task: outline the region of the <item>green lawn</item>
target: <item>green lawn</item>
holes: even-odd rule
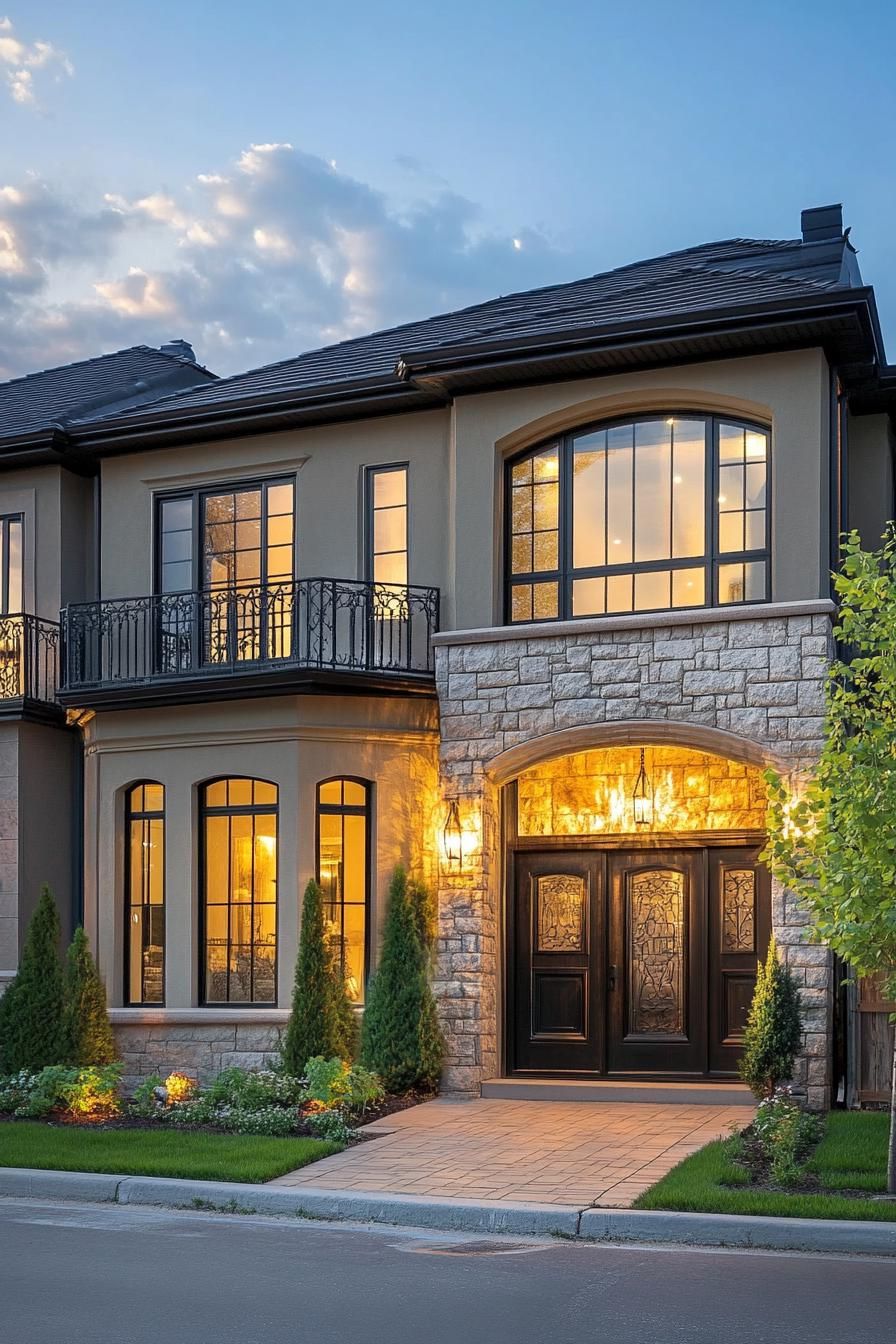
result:
[[[15,1167],[261,1183],[341,1150],[338,1144],[307,1138],[284,1138],[146,1129],[102,1130],[25,1121],[0,1124],[0,1167]]]
[[[747,1172],[733,1161],[731,1140],[717,1140],[687,1158],[635,1201],[635,1208],[648,1209],[831,1219],[837,1218],[896,1222],[896,1202],[856,1199],[836,1193],[839,1189],[885,1190],[889,1116],[878,1112],[832,1112],[827,1118],[826,1133],[807,1166],[831,1193],[770,1192],[750,1186]]]

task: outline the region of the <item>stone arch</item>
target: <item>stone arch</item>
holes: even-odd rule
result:
[[[793,765],[766,746],[727,730],[684,721],[638,719],[570,726],[533,737],[498,754],[485,764],[485,775],[492,785],[500,788],[534,765],[585,750],[616,746],[636,746],[667,745],[693,749],[734,761],[763,768],[769,766],[787,774]]]

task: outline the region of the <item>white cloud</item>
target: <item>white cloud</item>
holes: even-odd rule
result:
[[[476,205],[439,186],[410,207],[395,203],[369,184],[335,170],[329,162],[283,142],[250,145],[228,166],[220,165],[179,186],[145,190],[131,198],[111,190],[97,203],[72,204],[39,180],[0,186],[0,377],[134,343],[158,344],[175,336],[191,340],[201,359],[218,372],[229,373],[370,330],[424,317],[511,290],[568,277],[576,265],[532,229],[501,233],[485,228]]]
[[[3,16],[0,20],[0,66],[5,66],[5,81],[12,100],[21,105],[36,105],[37,98],[33,71],[53,68],[57,80],[74,74],[74,67],[66,54],[44,40],[36,40],[29,44],[14,35],[12,20]]]

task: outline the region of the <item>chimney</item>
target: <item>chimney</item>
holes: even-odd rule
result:
[[[801,230],[803,243],[813,243],[843,238],[842,205],[836,204],[823,207],[817,207],[806,209],[801,212]]]
[[[194,351],[190,343],[182,339],[175,339],[161,345],[159,350],[163,353],[186,361],[194,364],[197,362]]]

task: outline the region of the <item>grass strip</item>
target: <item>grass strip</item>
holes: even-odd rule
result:
[[[57,1126],[25,1121],[0,1124],[0,1167],[14,1167],[261,1183],[342,1150],[339,1144],[308,1138],[289,1138],[141,1129],[105,1130],[71,1126]]]

